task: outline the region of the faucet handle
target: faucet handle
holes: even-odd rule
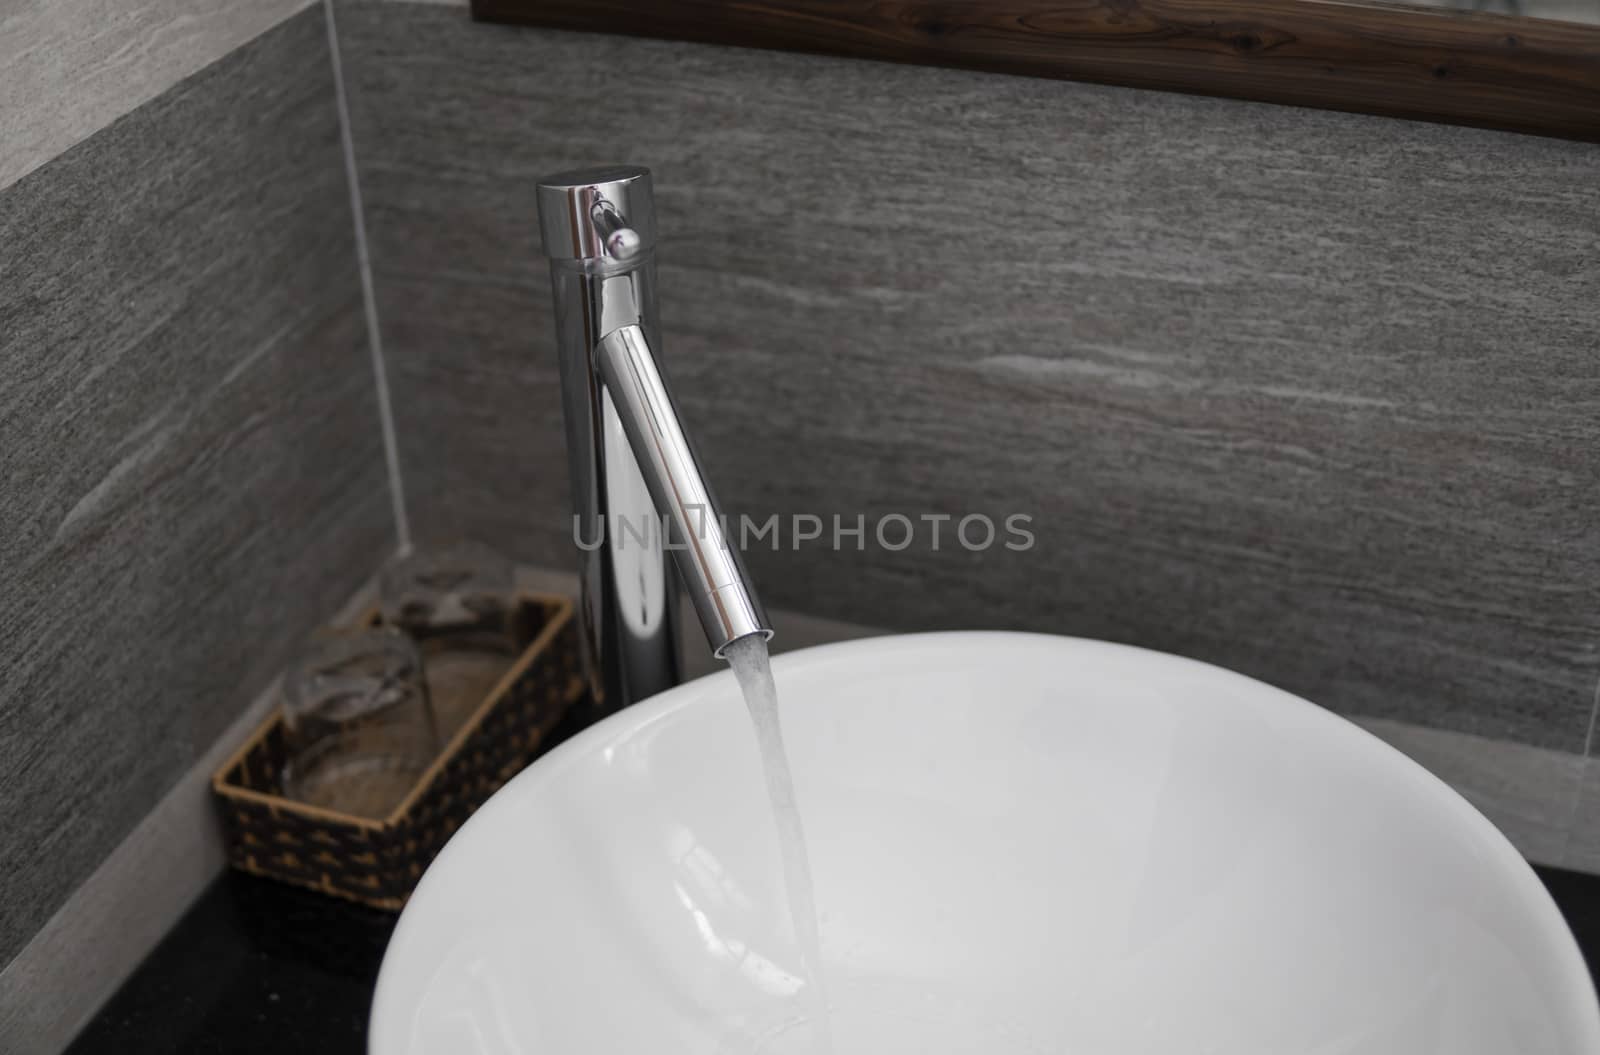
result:
[[[601,238],[602,244],[609,255],[618,260],[627,260],[638,254],[643,246],[643,239],[627,222],[626,217],[610,202],[598,196],[590,210],[591,222]]]
[[[636,166],[613,166],[564,172],[539,181],[537,202],[544,253],[555,260],[586,261],[616,264],[630,262],[646,254],[655,244],[655,218],[649,169]]]

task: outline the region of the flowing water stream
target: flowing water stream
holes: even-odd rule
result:
[[[751,634],[728,645],[723,652],[741,686],[757,739],[778,840],[791,921],[800,949],[808,1010],[813,1025],[814,1049],[819,1055],[830,1055],[832,1047],[828,1000],[823,979],[818,923],[807,849],[782,736],[775,686],[771,673],[766,642],[760,634]]]

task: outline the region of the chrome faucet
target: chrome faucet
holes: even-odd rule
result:
[[[666,557],[670,551],[715,655],[743,636],[773,634],[684,431],[658,362],[661,345],[656,308],[654,247],[656,228],[650,172],[642,167],[618,166],[565,172],[540,181],[537,194],[543,249],[550,262],[574,513],[574,530],[581,556],[581,620],[590,687],[602,712],[618,709],[679,683],[678,585]]]

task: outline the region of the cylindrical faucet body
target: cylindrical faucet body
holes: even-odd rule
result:
[[[566,172],[540,182],[538,200],[543,245],[550,262],[574,513],[574,533],[580,553],[581,621],[591,690],[608,712],[675,685],[680,679],[678,648],[678,577],[668,562],[673,557],[714,652],[742,635],[771,632],[681,423],[659,364],[660,343],[655,296],[655,218],[648,170],[633,166]]]

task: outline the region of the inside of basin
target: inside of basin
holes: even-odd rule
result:
[[[813,873],[832,1052],[1087,1052],[1567,1053],[1586,1027],[1565,931],[1503,839],[1433,778],[1357,729],[1287,695],[1211,667],[1117,646],[1015,635],[940,635],[946,641],[835,646],[777,663],[785,735]],[[720,675],[682,688],[579,737],[497,796],[428,875],[397,935],[395,955],[427,958],[426,978],[406,995],[415,1051],[789,1053],[821,1050],[802,942],[788,912],[783,863],[750,724],[732,677]],[[379,1003],[403,995],[383,985]]]

